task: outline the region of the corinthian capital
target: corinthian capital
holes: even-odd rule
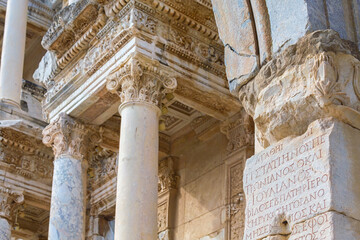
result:
[[[11,221],[13,216],[13,213],[16,211],[17,207],[21,205],[24,201],[24,195],[19,191],[12,190],[12,189],[8,187],[0,186],[0,218],[5,218]]]
[[[158,105],[163,95],[174,91],[177,86],[177,82],[175,78],[170,76],[160,65],[159,61],[147,60],[134,55],[124,64],[112,71],[109,76],[107,82],[107,88],[111,93],[116,93],[120,96],[122,104],[129,102],[145,102]]]
[[[55,121],[47,126],[43,131],[43,142],[47,147],[52,147],[54,152],[55,158],[61,155],[68,155],[77,159],[81,160],[87,157],[86,153],[88,153],[90,148],[100,143],[101,139],[101,135],[98,130],[94,127],[85,125],[75,120],[67,115],[62,113]]]

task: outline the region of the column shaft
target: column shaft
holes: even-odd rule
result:
[[[122,117],[121,124],[120,149],[119,155],[118,170],[115,230],[115,240],[129,239],[134,240],[152,240],[157,239],[157,223],[158,173],[158,124],[160,111],[156,105],[147,103],[131,102],[121,106],[120,112]]]
[[[26,35],[27,12],[28,6],[28,0],[22,0],[20,4],[18,0],[7,0],[7,6],[5,24],[1,61],[0,84],[0,99],[5,102],[20,107],[20,102],[24,58]]]
[[[11,226],[8,221],[7,219],[1,218],[0,219],[0,240],[11,240]]]
[[[66,155],[60,155],[54,162],[54,168],[52,192],[50,216],[49,231],[49,240],[80,240],[85,238],[85,221],[86,177],[86,167],[82,162],[82,161]]]

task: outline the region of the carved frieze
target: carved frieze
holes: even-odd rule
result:
[[[53,170],[53,165],[52,161],[53,157],[51,153],[41,142],[40,140],[21,132],[19,132],[10,128],[0,128],[0,164],[2,168],[27,178],[48,180],[48,184],[51,182]]]
[[[91,152],[91,148],[100,143],[101,139],[101,132],[96,128],[91,126],[87,126],[62,113],[57,119],[57,120],[47,126],[43,131],[43,142],[47,147],[52,147],[54,152],[55,158],[57,158],[61,155],[68,155],[80,160],[85,159],[88,157],[89,152]]]
[[[107,81],[107,88],[110,92],[119,94],[122,104],[134,101],[141,101],[157,105],[159,104],[164,94],[174,91],[177,86],[177,80],[163,69],[161,69],[159,62],[143,59],[137,56],[133,56],[125,64],[112,71]]]
[[[198,65],[203,68],[225,78],[224,70],[222,46],[213,40],[205,37],[196,36],[185,29],[189,27],[180,23],[169,22],[168,18],[174,16],[167,16],[155,11],[143,1],[114,1],[105,7],[108,16],[109,8],[116,9],[116,16],[112,17],[106,22],[101,11],[98,14],[98,18],[97,22],[91,21],[86,33],[82,35],[77,34],[76,40],[66,42],[71,42],[70,46],[65,48],[62,58],[57,53],[56,67],[49,68],[51,65],[44,63],[50,70],[45,71],[40,65],[37,73],[42,76],[35,76],[48,87],[48,91],[46,95],[46,103],[49,103],[54,96],[58,93],[70,82],[79,78],[86,78],[92,75],[112,57],[132,37],[136,35],[140,38],[145,38],[146,33],[157,37],[153,39],[164,45],[164,48],[168,51]],[[64,69],[68,64],[88,46],[89,41],[92,41],[93,47],[85,53],[71,69]],[[60,30],[56,30],[56,20],[47,35],[54,31],[54,34],[65,28],[60,25]],[[178,2],[174,5],[169,3],[175,9],[177,5],[182,6],[182,2]],[[168,23],[175,26],[169,28]],[[45,36],[43,40],[52,38]],[[184,12],[188,10],[183,5]],[[43,60],[51,62],[49,58]],[[69,9],[64,12],[74,11]],[[69,18],[65,13],[61,13],[65,16]],[[214,22],[210,25],[216,26]],[[64,72],[59,73],[62,68]],[[65,23],[61,25],[68,26]],[[87,6],[84,2],[83,6]]]
[[[89,0],[82,0],[84,1],[79,1],[64,8],[54,17],[54,20],[44,37],[43,36],[42,45],[45,49],[50,50],[55,52],[58,58],[62,56],[78,39],[78,36],[82,36],[86,31],[94,22],[97,18],[98,12],[98,6],[94,4]]]

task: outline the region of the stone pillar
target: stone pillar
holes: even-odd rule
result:
[[[227,152],[225,160],[226,176],[226,206],[225,210],[226,212],[224,222],[226,222],[225,239],[232,240],[242,239],[244,234],[245,212],[245,197],[242,180],[246,159],[254,154],[254,123],[250,116],[242,109],[242,110],[221,124],[221,132],[225,134],[228,140]]]
[[[20,101],[22,81],[26,35],[27,14],[28,4],[28,0],[24,0],[19,4],[18,0],[8,0],[7,5],[4,34],[2,50],[0,80],[0,97],[1,101],[15,106],[20,108]]]
[[[180,176],[176,175],[174,168],[174,163],[175,157],[169,156],[164,158],[159,161],[159,166],[158,189],[158,236],[157,240],[170,240],[174,239],[174,235],[175,219],[176,208],[175,207],[178,184]]]
[[[24,202],[24,197],[22,193],[17,191],[12,190],[11,188],[7,187],[0,186],[0,240],[11,240],[11,226],[13,218],[13,216],[16,211],[18,206]]]
[[[165,93],[176,88],[176,80],[167,76],[164,71],[160,71],[160,67],[158,62],[143,59],[138,56],[134,56],[124,65],[114,70],[111,74],[107,83],[107,87],[109,91],[119,94],[122,102],[119,109],[122,118],[121,123],[120,145],[118,167],[116,208],[115,223],[115,239],[149,240],[153,240],[157,238],[157,224],[158,172],[158,155],[159,145],[158,124],[160,112],[159,105],[163,95]]]
[[[100,137],[97,131],[93,128],[87,127],[79,122],[64,114],[61,114],[58,119],[46,127],[43,131],[43,142],[45,145],[53,148],[55,157],[52,190],[51,204],[49,226],[49,240],[76,240],[85,239],[86,194],[87,169],[88,165],[87,161],[88,153],[92,147],[99,142]]]
[[[267,239],[295,240],[306,239],[338,239],[355,240],[360,239],[360,190],[356,184],[360,179],[359,149],[360,135],[360,69],[359,52],[356,45],[341,39],[337,33],[331,30],[312,32],[301,38],[295,45],[291,46],[261,68],[259,74],[240,89],[239,96],[243,106],[253,117],[256,127],[256,136],[264,150],[259,151],[246,161],[243,180],[246,203],[244,240]]]

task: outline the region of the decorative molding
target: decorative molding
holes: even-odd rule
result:
[[[53,148],[55,159],[62,155],[68,155],[75,158],[80,160],[87,159],[91,148],[99,144],[101,140],[101,131],[92,126],[86,126],[63,113],[55,120],[55,121],[47,126],[43,131],[43,143],[47,146]]]
[[[34,96],[38,99],[42,100],[43,99],[46,92],[46,89],[34,83],[23,79],[22,82],[22,90],[25,91],[29,92],[30,94]]]
[[[24,132],[12,129],[8,126],[0,128],[0,164],[1,168],[9,172],[17,174],[24,177],[37,180],[40,179],[46,180],[49,185],[51,183],[53,170],[53,156],[50,150],[44,146],[40,140]]]
[[[77,40],[86,32],[88,28],[92,26],[97,19],[99,12],[99,6],[94,4],[93,4],[91,0],[82,0],[84,1],[79,1],[64,8],[54,17],[54,20],[50,27],[44,36],[42,40],[42,45],[46,50],[54,51],[57,57],[59,58],[74,45]]]
[[[118,3],[122,10],[116,11],[116,17],[113,17],[107,21],[106,25],[97,30],[98,32],[94,39],[95,46],[88,51],[78,62],[78,63],[69,70],[65,69],[72,59],[81,53],[78,49],[83,49],[85,42],[78,39],[78,44],[74,41],[70,50],[58,61],[59,69],[63,69],[67,73],[61,76],[57,77],[54,84],[44,84],[50,87],[47,94],[46,102],[49,102],[51,98],[55,95],[69,82],[80,77],[88,77],[92,75],[103,65],[133,36],[139,36],[148,33],[155,36],[162,36],[158,39],[168,51],[200,66],[205,69],[225,78],[224,70],[222,46],[216,44],[208,40],[191,37],[187,32],[186,27],[182,27],[184,32],[176,30],[172,27],[169,29],[173,32],[164,31],[169,23],[168,18],[156,12],[150,7],[139,1],[115,1],[113,5],[115,7]],[[47,82],[51,81],[60,71],[52,71],[53,73],[48,78]],[[93,37],[92,25],[87,32],[91,32],[91,37]],[[158,18],[165,23],[154,20]],[[79,36],[82,40],[86,34]],[[108,12],[108,7],[104,9]],[[175,23],[169,22],[173,25]]]
[[[217,40],[219,37],[217,32],[216,25],[210,25],[203,21],[205,20],[195,14],[192,14],[188,12],[184,13],[189,6],[189,0],[187,3],[183,3],[184,0],[177,3],[176,5],[172,2],[168,0],[152,0],[152,6],[156,8],[156,9],[164,14],[168,15],[168,17],[172,18],[181,23],[185,22],[192,28],[196,30],[200,33],[213,40]],[[183,4],[183,6],[179,6]]]
[[[142,59],[136,55],[129,59],[126,63],[115,69],[111,72],[109,78],[108,76],[106,87],[110,92],[118,94],[121,100],[122,104],[137,101],[150,103],[158,106],[159,105],[164,94],[173,92],[177,86],[177,80],[169,74],[166,70],[161,67],[159,62],[157,61]]]
[[[89,43],[96,35],[99,30],[105,25],[106,21],[106,17],[104,13],[103,14],[103,9],[101,8],[98,15],[96,22],[84,33],[80,39],[76,41],[72,47],[57,61],[57,63],[60,69],[62,69],[74,58],[79,54],[79,52],[87,48],[89,44]]]

